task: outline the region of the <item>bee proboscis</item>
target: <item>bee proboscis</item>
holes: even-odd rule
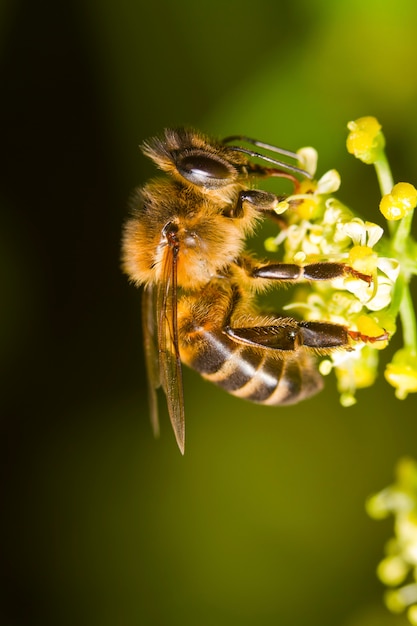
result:
[[[276,217],[275,208],[281,198],[271,192],[252,188],[252,179],[276,176],[289,178],[297,186],[297,176],[310,177],[307,173],[295,166],[239,145],[243,142],[295,159],[294,153],[246,137],[234,136],[222,141],[215,141],[192,129],[166,129],[162,135],[146,141],[141,148],[167,176],[150,182],[135,192],[131,202],[131,216],[124,227],[123,246],[123,268],[134,283],[144,286],[142,309],[146,365],[148,374],[151,418],[155,434],[159,432],[156,389],[162,387],[166,396],[170,418],[179,448],[184,453],[185,434],[182,362],[233,395],[266,405],[287,405],[306,399],[321,390],[323,383],[314,361],[314,354],[326,354],[336,349],[351,349],[351,340],[369,340],[344,326],[328,322],[300,321],[290,317],[261,313],[255,302],[256,294],[271,286],[300,281],[330,280],[355,271],[342,263],[322,262],[301,266],[291,263],[260,261],[245,250],[246,240],[263,217]],[[264,161],[260,166],[255,157]]]

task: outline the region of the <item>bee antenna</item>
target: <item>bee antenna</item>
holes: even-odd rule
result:
[[[265,161],[273,164],[278,166],[291,172],[297,173],[311,180],[313,177],[310,173],[303,169],[288,163],[281,161],[260,153],[247,149],[237,146],[229,146],[229,149],[234,151],[243,153],[255,158],[259,158]],[[276,151],[291,157],[292,158],[298,158],[298,156],[294,153],[276,148],[275,152]],[[233,140],[237,138],[234,137],[230,137],[223,141]],[[263,144],[259,147],[267,146],[267,144]],[[254,145],[260,145],[260,142],[259,142]],[[271,149],[272,152],[272,147],[267,149]]]
[[[268,150],[296,159],[298,158],[298,155],[292,151],[287,150],[277,146],[270,144],[242,135],[233,135],[227,137],[223,139],[223,143],[228,143],[232,141],[243,141]]]

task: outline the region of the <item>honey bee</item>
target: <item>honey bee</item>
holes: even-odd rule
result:
[[[271,286],[300,281],[330,280],[356,271],[342,263],[322,262],[301,266],[290,263],[261,261],[245,250],[246,240],[263,218],[276,216],[274,209],[282,197],[252,186],[253,178],[286,177],[297,187],[299,177],[310,177],[307,173],[295,166],[263,153],[267,151],[297,159],[294,153],[246,137],[234,136],[221,141],[215,141],[194,129],[166,129],[162,135],[145,141],[141,149],[167,176],[152,181],[134,192],[131,202],[131,215],[124,227],[122,250],[123,269],[134,283],[144,286],[142,302],[143,327],[151,419],[155,434],[159,433],[156,389],[161,386],[166,396],[170,418],[180,452],[184,453],[185,434],[182,362],[235,396],[266,405],[289,405],[313,396],[322,389],[323,383],[314,360],[314,354],[326,354],[336,349],[351,349],[352,340],[369,340],[344,326],[327,322],[303,321],[279,315],[262,314],[255,301],[256,295]],[[264,150],[259,152],[241,147],[242,142]],[[370,277],[359,275],[364,280],[370,281]]]

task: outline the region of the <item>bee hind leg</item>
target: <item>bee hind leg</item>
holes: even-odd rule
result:
[[[324,322],[316,322],[298,321],[291,318],[278,318],[274,324],[250,327],[235,327],[227,326],[222,330],[230,338],[238,343],[275,350],[284,353],[295,352],[303,346],[324,353],[340,347],[351,351],[349,330],[345,326]]]

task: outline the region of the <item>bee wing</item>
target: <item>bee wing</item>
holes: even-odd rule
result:
[[[155,437],[159,437],[160,428],[159,427],[158,410],[156,389],[161,386],[160,369],[159,365],[155,308],[155,289],[151,286],[145,288],[142,294],[142,319],[144,343],[145,359],[148,381],[148,396],[152,429]]]
[[[168,247],[166,254],[163,279],[157,287],[158,350],[162,386],[166,395],[169,414],[171,422],[180,451],[184,455],[185,431],[185,423],[183,393],[182,370],[179,349],[177,314],[177,250]]]

